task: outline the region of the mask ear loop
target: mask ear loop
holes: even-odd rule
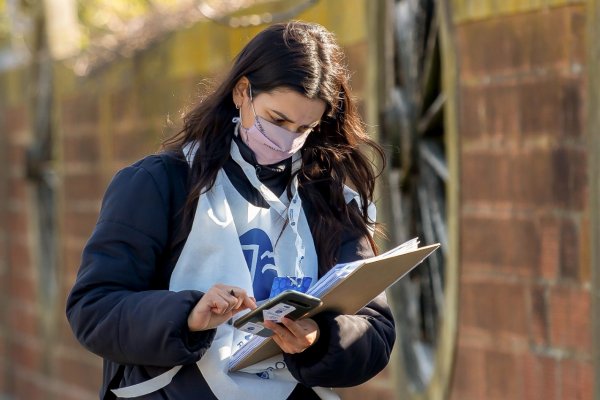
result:
[[[248,92],[250,99],[250,103],[256,120],[258,121],[258,118],[254,107],[253,100],[252,89],[251,84],[249,84],[248,91]]]
[[[253,113],[255,117],[255,123],[258,129],[266,138],[270,139],[266,133],[256,113],[254,106],[253,99],[251,83],[250,85],[249,83],[248,92],[250,99],[250,103]]]

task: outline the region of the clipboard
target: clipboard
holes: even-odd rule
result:
[[[382,292],[399,280],[422,262],[427,257],[440,247],[439,243],[389,255],[385,253],[381,255],[362,260],[356,268],[346,277],[341,279],[320,297],[323,303],[320,307],[313,310],[306,316],[309,317],[323,311],[334,311],[344,314],[354,314]],[[237,371],[279,354],[281,350],[271,338],[267,338],[229,369],[232,372]]]

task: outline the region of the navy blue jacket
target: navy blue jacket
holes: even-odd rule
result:
[[[107,189],[98,222],[83,252],[80,270],[67,302],[67,317],[77,338],[86,348],[104,359],[104,373],[100,399],[115,399],[110,389],[136,384],[156,376],[176,365],[185,365],[168,386],[141,399],[216,399],[195,364],[210,346],[216,331],[190,332],[187,326],[187,316],[204,293],[192,290],[173,292],[168,290],[170,277],[185,241],[178,239],[182,220],[182,209],[188,193],[187,179],[189,168],[186,162],[173,154],[164,153],[150,156],[118,172]],[[289,399],[318,399],[309,386],[341,387],[354,386],[366,381],[382,370],[388,362],[395,337],[391,313],[382,294],[354,316],[331,313],[322,313],[314,317],[320,329],[320,336],[317,342],[303,353],[284,356],[290,372],[300,382]],[[235,186],[246,199],[256,205],[269,207],[231,159],[224,169]],[[373,255],[367,239],[345,235],[339,254],[339,262],[345,262]],[[260,179],[274,191],[281,193],[289,176],[289,163],[285,168],[256,170]],[[314,217],[307,212],[308,223]]]

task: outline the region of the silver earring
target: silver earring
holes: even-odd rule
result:
[[[237,104],[235,104],[235,107],[238,111],[240,108],[241,107]]]

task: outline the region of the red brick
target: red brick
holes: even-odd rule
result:
[[[95,164],[100,160],[100,145],[97,135],[89,134],[91,135],[66,136],[63,141],[64,155],[64,159],[70,162],[82,162]]]
[[[0,361],[0,393],[9,394],[13,393],[13,369],[10,365],[10,362],[6,361]]]
[[[60,398],[62,400],[98,400],[98,390],[97,386],[94,390],[86,390],[85,388],[73,387],[69,387],[62,383],[59,383],[60,390],[56,390],[57,394],[56,398]]]
[[[540,223],[541,239],[541,263],[540,276],[548,280],[555,280],[559,277],[564,280],[577,281],[582,280],[581,261],[581,253],[583,245],[581,238],[581,229],[578,223],[571,218],[564,218],[546,217],[541,219]]]
[[[588,190],[587,167],[587,154],[585,148],[543,148],[524,150],[463,150],[461,157],[461,176],[462,200],[467,203],[509,204],[514,207],[547,208],[562,208],[566,210],[581,211],[586,207]]]
[[[31,186],[25,179],[19,178],[9,178],[7,180],[8,186],[7,184],[8,190],[8,197],[11,201],[16,202],[23,202],[27,201],[29,193],[28,190]]]
[[[588,400],[593,398],[594,394],[594,367],[591,361],[589,362],[565,359],[561,363],[561,377],[562,399],[577,400]]]
[[[579,264],[580,256],[580,228],[571,220],[566,219],[562,221],[561,238],[560,271],[563,279],[578,281],[580,278]]]
[[[69,98],[65,98],[60,105],[61,112],[61,122],[65,127],[67,129],[76,129],[79,127],[87,125],[90,126],[97,126],[99,119],[99,114],[98,97],[85,92],[75,95]]]
[[[118,89],[113,93],[109,95],[111,117],[115,124],[117,124],[125,120],[139,121],[139,117],[137,113],[137,93],[132,87],[126,86]]]
[[[28,304],[33,303],[36,301],[38,293],[38,288],[36,280],[30,275],[20,272],[16,272],[14,268],[12,268],[10,276],[10,294],[12,299]]]
[[[29,340],[26,341],[13,339],[8,345],[11,356],[11,362],[16,366],[22,369],[34,371],[40,369],[42,365],[43,355],[44,348],[37,342]]]
[[[551,345],[558,347],[576,350],[588,354],[591,350],[591,297],[588,291],[578,288],[558,286],[550,289],[550,337]]]
[[[542,218],[540,222],[540,239],[541,243],[540,256],[540,277],[544,279],[554,281],[557,277],[559,272],[561,256],[561,221],[556,218]]]
[[[20,337],[34,338],[39,335],[41,331],[40,322],[41,320],[39,315],[32,308],[16,302],[11,302],[8,306],[8,325],[13,332],[18,332]]]
[[[533,344],[546,346],[549,342],[549,331],[547,289],[545,286],[533,286],[530,291],[530,307],[528,320],[530,325],[530,339]]]
[[[552,207],[554,203],[554,199],[552,190],[553,178],[551,164],[551,155],[550,151],[544,149],[542,150],[533,151],[523,154],[507,155],[511,160],[511,178],[512,190],[510,193],[512,200],[515,204],[538,208],[541,207]]]
[[[10,330],[5,321],[3,319],[0,323],[0,367],[6,361],[8,360],[9,355],[9,351],[7,347],[8,339],[9,334]]]
[[[2,336],[1,333],[7,324],[8,318],[8,312],[7,308],[10,303],[10,297],[8,294],[8,283],[10,275],[8,271],[2,271],[0,274],[0,340],[2,340]],[[2,347],[2,343],[0,343],[0,350]],[[0,352],[0,358],[1,356],[1,350]],[[1,260],[0,265],[1,267]]]
[[[486,122],[487,128],[486,133],[491,136],[506,139],[518,139],[520,132],[521,108],[519,102],[519,87],[513,84],[498,84],[496,85],[488,85],[485,92],[486,102]]]
[[[63,354],[59,354],[54,358],[55,379],[68,384],[77,386],[77,387],[91,391],[98,390],[101,384],[102,372],[102,360],[88,352],[85,356],[79,359]]]
[[[73,210],[68,210],[63,214],[64,228],[64,232],[66,236],[88,238],[92,232],[96,224],[98,217],[98,212],[92,212]]]
[[[116,159],[129,164],[149,154],[156,152],[160,146],[160,135],[151,131],[142,126],[139,126],[134,130],[118,136],[113,142],[113,152]]]
[[[105,179],[103,175],[98,172],[75,175],[66,175],[63,180],[65,196],[67,203],[74,200],[97,200],[101,199],[108,183]]]
[[[27,160],[26,151],[27,150],[25,146],[21,144],[9,144],[7,151],[8,165],[13,168],[18,168],[22,171],[21,176],[25,176],[25,169]]]
[[[475,298],[476,292],[473,290],[463,289],[463,284],[461,283],[461,288],[459,291],[459,302],[460,306],[458,312],[459,326],[467,326],[476,324],[477,319],[476,310],[478,308],[473,305],[477,303],[477,299]]]
[[[35,371],[29,371],[25,370],[23,371],[19,371],[15,378],[14,393],[16,399],[39,400],[46,400],[52,397],[51,396],[49,385],[45,382],[41,381],[39,374]]]
[[[461,176],[462,200],[466,202],[480,202],[500,204],[510,204],[521,207],[550,208],[560,207],[571,210],[584,210],[588,191],[586,151],[582,148],[560,148],[541,148],[529,150],[515,150],[483,149],[463,151],[461,158]]]
[[[478,77],[510,71],[527,66],[523,46],[517,46],[518,41],[527,47],[529,43],[522,40],[522,28],[509,19],[495,19],[456,26],[458,52],[461,56],[461,76],[466,77]]]
[[[591,281],[592,271],[592,257],[591,253],[592,249],[592,241],[590,237],[591,234],[590,219],[588,215],[584,215],[582,218],[579,231],[580,235],[580,255],[579,259],[580,269],[580,279],[582,283],[588,283]]]
[[[9,243],[8,266],[14,271],[18,271],[22,272],[28,270],[32,268],[31,250],[29,246],[21,241],[11,241]]]
[[[17,105],[7,108],[5,112],[2,112],[4,121],[4,126],[5,132],[10,139],[11,135],[13,137],[18,133],[26,130],[29,124],[27,104],[23,104],[21,105]]]
[[[534,68],[542,68],[566,66],[569,62],[570,26],[571,9],[567,6],[543,11],[527,13],[487,19],[472,23],[459,25],[456,30],[458,51],[461,55],[461,74],[465,77],[480,77],[514,74]]]
[[[513,188],[512,161],[510,156],[496,151],[480,151],[474,152],[464,153],[461,158],[461,186],[462,190],[461,195],[462,199],[465,203],[478,202],[495,203],[510,202],[513,198]]]
[[[525,137],[549,135],[554,137],[567,138],[580,138],[582,134],[583,105],[582,94],[582,79],[562,78],[554,76],[550,77],[520,84],[518,101],[521,116],[520,120],[521,124],[520,129]]]
[[[558,148],[553,151],[551,161],[551,167],[553,179],[553,194],[556,200],[556,204],[565,209],[576,211],[583,211],[587,206],[588,192],[589,188],[588,177],[587,149],[583,148],[572,149],[564,148]]]
[[[570,62],[576,64],[586,64],[586,36],[585,29],[587,25],[586,20],[586,10],[582,8],[573,8],[570,18],[570,33],[569,37],[570,41],[569,47],[570,51]]]
[[[464,346],[459,346],[457,350],[454,369],[451,385],[451,400],[476,400],[485,398],[486,388],[485,363],[484,352],[479,349],[475,349]]]
[[[486,330],[495,336],[504,335],[514,335],[527,338],[528,327],[526,309],[527,300],[525,289],[522,284],[503,283],[499,282],[469,281],[461,283],[461,290],[468,293],[473,302],[469,303],[462,303],[461,307],[465,314],[460,320],[466,325]]]
[[[467,143],[481,139],[487,130],[487,109],[485,93],[485,88],[481,87],[463,86],[460,90],[460,97],[459,106],[460,110],[459,125],[461,139],[463,143]]]
[[[568,58],[570,42],[569,37],[570,19],[573,8],[567,7],[561,7],[548,10],[522,14],[520,20],[515,22],[525,25],[528,35],[525,39],[530,43],[530,64],[531,68],[541,68],[559,65],[564,65],[569,61]]]
[[[512,354],[491,351],[487,351],[485,355],[486,394],[483,398],[487,400],[497,400],[518,399],[522,398],[524,382],[523,375],[524,371],[522,359]]]
[[[0,275],[4,274],[8,266],[7,267],[8,252],[8,245],[9,241],[5,235],[5,228],[1,228],[0,229]],[[6,223],[3,217],[4,213],[0,210],[0,227],[6,227]],[[2,282],[2,279],[0,279],[0,282]]]
[[[529,276],[537,274],[539,263],[540,239],[534,222],[526,219],[499,219],[465,216],[462,218],[461,237],[469,239],[461,241],[462,263],[480,267],[484,266],[498,272],[507,273],[516,273],[523,276]]]
[[[523,356],[524,360],[524,366],[523,370],[524,374],[524,394],[523,399],[527,400],[531,399],[556,400],[561,400],[559,389],[559,366],[557,360],[549,357],[535,355],[530,353]],[[561,397],[566,399],[571,397]]]
[[[364,384],[362,385],[350,388],[346,388],[336,389],[336,392],[340,394],[341,398],[345,400],[362,400],[366,399],[375,400],[396,400],[397,398],[394,390],[390,388],[385,388],[373,387],[368,384]]]
[[[11,237],[17,237],[22,238],[26,237],[29,231],[28,222],[30,215],[26,213],[26,209],[22,211],[12,211],[5,213],[7,219],[8,225],[8,232],[10,232]]]

